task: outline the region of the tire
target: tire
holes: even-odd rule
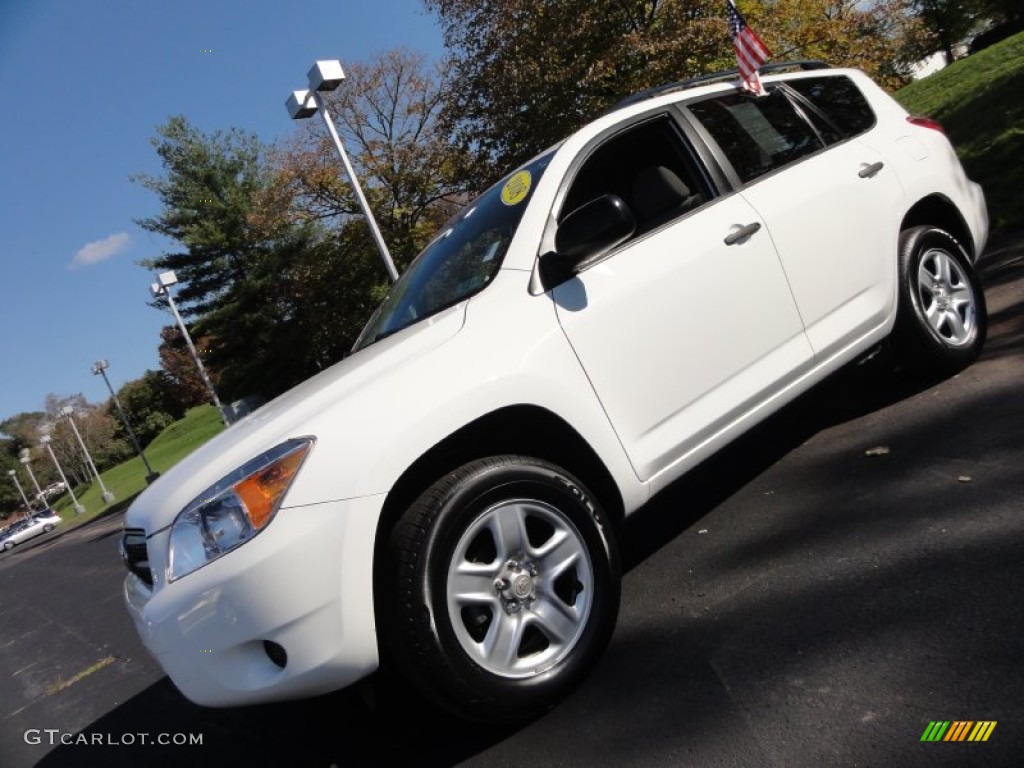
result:
[[[618,555],[607,517],[590,492],[580,482],[554,464],[521,456],[500,456],[473,461],[438,481],[416,500],[393,529],[388,540],[386,597],[378,603],[385,609],[385,647],[398,668],[425,697],[459,715],[477,721],[514,722],[536,716],[553,706],[582,680],[602,654],[610,638],[618,614],[620,583]]]
[[[45,524],[43,530],[44,533],[47,533],[53,530],[54,526],[51,524]]]
[[[3,549],[4,551],[8,551],[14,547],[14,542],[10,541],[5,541],[3,544]]]
[[[947,375],[957,372],[973,362],[981,352],[987,334],[987,314],[984,293],[976,273],[962,246],[952,235],[938,228],[920,225],[905,231],[900,235],[899,254],[899,306],[895,331],[896,349],[901,362],[920,373]]]

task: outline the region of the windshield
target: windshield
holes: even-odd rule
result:
[[[479,291],[489,283],[498,270],[527,205],[532,191],[554,153],[548,151],[493,186],[460,211],[418,256],[395,283],[362,332],[352,351],[358,350],[451,306]]]

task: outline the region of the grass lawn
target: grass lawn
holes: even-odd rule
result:
[[[1024,119],[1024,33],[1020,33],[899,90],[894,96],[909,112],[933,117],[942,123],[953,142],[969,176],[984,187],[994,233],[1024,227]]]
[[[79,524],[100,516],[125,509],[145,487],[146,469],[138,456],[100,473],[104,483],[117,499],[111,504],[106,506],[101,499],[101,492],[97,483],[75,489],[80,502],[86,507],[86,512],[81,515],[75,515],[70,498],[66,493],[53,507],[65,521]],[[157,472],[163,473],[183,458],[222,430],[223,425],[215,408],[209,404],[190,409],[184,418],[170,425],[144,449],[147,459]]]

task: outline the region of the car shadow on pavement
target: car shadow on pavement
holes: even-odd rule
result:
[[[823,430],[881,409],[920,393],[936,383],[936,379],[916,376],[894,369],[882,349],[877,357],[839,372],[772,416],[696,467],[671,485],[623,523],[619,538],[624,569],[628,570],[644,561],[662,546],[686,530],[783,457]]]

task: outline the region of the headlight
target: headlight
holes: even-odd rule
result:
[[[300,438],[287,441],[262,454],[220,480],[187,505],[171,526],[169,550],[168,582],[180,578],[246,542],[264,528],[272,519],[313,443],[313,438]]]

